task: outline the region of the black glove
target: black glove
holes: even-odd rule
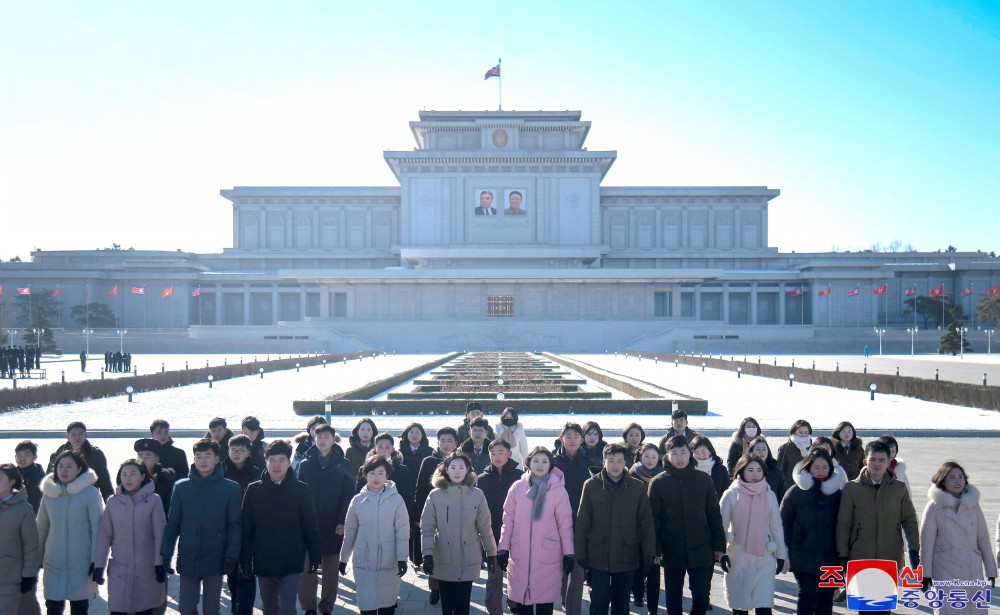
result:
[[[592,588],[591,571],[588,567],[585,570],[585,575],[584,580],[587,586]]]
[[[588,560],[586,559],[578,559],[577,562],[581,567],[582,568],[586,570],[589,570]]]
[[[99,585],[103,585],[105,581],[104,574],[104,567],[98,567],[94,568],[92,565],[92,579],[95,583]]]
[[[924,577],[923,582],[922,591],[926,592],[931,590],[933,579],[928,577]]]
[[[563,570],[564,574],[570,574],[573,570],[575,566],[575,559],[571,556],[564,556],[563,561]]]
[[[338,566],[339,573],[342,575],[346,575],[347,569],[347,562],[345,561],[341,561]]]
[[[643,564],[642,571],[648,572],[653,567],[654,563],[654,557],[643,557]]]
[[[161,584],[166,582],[167,574],[165,568],[161,565],[155,565],[154,569],[156,581]]]
[[[723,572],[728,574],[731,563],[727,555],[724,554],[719,561],[720,566]]]
[[[35,587],[37,581],[37,577],[22,577],[20,586],[20,590],[22,594],[28,593],[30,591]]]
[[[243,579],[248,580],[253,580],[254,574],[252,563],[245,563],[247,564],[240,563],[240,574]],[[168,572],[172,573],[172,572],[168,567]]]
[[[988,579],[991,585],[991,588],[995,588],[996,578],[997,577],[988,577]]]
[[[495,572],[497,564],[497,556],[486,556],[486,562],[487,570],[489,574],[493,574]]]
[[[307,574],[317,574],[319,568],[319,564],[317,563],[310,563],[309,567],[307,571]]]
[[[912,569],[916,569],[920,564],[919,550],[911,549],[909,552],[909,559],[910,565]]]
[[[397,562],[398,568],[398,576],[403,577],[407,570],[407,562],[404,560]]]
[[[433,575],[434,569],[434,563],[433,556],[429,555],[425,555],[423,558],[423,562],[422,567],[426,574],[429,576]]]
[[[224,574],[229,575],[235,570],[237,563],[236,559],[224,559],[223,570],[224,568]]]
[[[849,561],[849,557],[843,557],[841,558],[840,559],[840,564],[846,576],[847,567]]]
[[[509,562],[509,551],[503,550],[498,551],[497,562],[501,569],[506,572],[508,568]]]
[[[777,575],[781,574],[785,564],[785,560],[778,558],[780,559],[777,559],[776,575]]]

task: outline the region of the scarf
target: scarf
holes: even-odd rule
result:
[[[806,436],[802,437],[790,434],[789,441],[798,448],[803,458],[807,455],[812,441],[811,436]]]
[[[542,477],[538,477],[532,474],[529,479],[531,485],[526,495],[530,499],[534,501],[532,513],[532,520],[537,521],[541,519],[547,491],[549,475]]]
[[[734,536],[733,545],[742,545],[749,554],[757,556],[765,556],[770,512],[769,507],[769,486],[765,479],[755,483],[748,483],[738,476],[736,482],[738,493],[737,502],[732,521]]]
[[[646,482],[648,482],[657,475],[662,472],[664,468],[661,464],[657,464],[652,470],[647,469],[641,462],[636,462],[633,467],[633,473],[638,477]]]
[[[707,460],[696,460],[696,469],[707,474],[711,476],[712,471],[715,464],[715,458],[711,458]]]

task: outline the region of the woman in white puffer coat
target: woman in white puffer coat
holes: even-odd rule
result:
[[[523,426],[519,421],[519,415],[513,407],[506,407],[500,415],[500,423],[496,425],[495,432],[497,439],[506,441],[510,446],[513,460],[523,467],[529,451],[527,439]]]
[[[997,575],[997,567],[984,515],[979,503],[980,495],[978,490],[968,482],[964,469],[955,462],[950,461],[943,464],[934,475],[928,493],[928,502],[924,510],[920,528],[920,554],[925,588],[936,580],[952,582],[952,580],[983,581],[984,574],[993,583]],[[980,612],[970,600],[964,608],[955,608],[951,595],[957,591],[966,592],[970,599],[979,588],[941,585],[947,598],[935,612],[941,614],[970,614]]]
[[[774,605],[775,575],[787,570],[787,552],[777,498],[765,479],[767,470],[759,458],[748,454],[739,459],[734,468],[734,482],[723,496],[720,503],[723,527],[726,531],[727,553],[722,562],[725,575],[725,598],[734,615],[746,615],[753,608],[757,615],[769,615]]]

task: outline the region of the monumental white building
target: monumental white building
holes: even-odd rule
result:
[[[417,147],[383,154],[399,185],[386,187],[244,187],[222,190],[233,211],[233,245],[217,255],[143,251],[36,251],[31,263],[2,265],[8,327],[12,324],[11,290],[24,284],[40,290],[58,287],[67,310],[88,291],[90,300],[106,301],[124,326],[135,332],[170,332],[173,339],[281,344],[287,348],[341,350],[369,347],[400,351],[491,348],[601,351],[627,347],[663,350],[727,350],[809,344],[809,348],[837,350],[841,340],[871,336],[873,326],[902,329],[913,325],[913,314],[904,314],[907,288],[923,295],[942,285],[949,294],[974,289],[960,300],[968,313],[990,288],[1000,285],[1000,260],[981,253],[781,253],[768,242],[768,218],[780,191],[769,187],[609,187],[601,183],[618,154],[585,148],[591,125],[578,111],[424,111],[409,126]]]

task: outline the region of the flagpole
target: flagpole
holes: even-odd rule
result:
[[[498,85],[498,111],[502,111],[502,83],[503,73],[501,68],[499,72]],[[498,58],[498,67],[501,67],[502,59]]]

